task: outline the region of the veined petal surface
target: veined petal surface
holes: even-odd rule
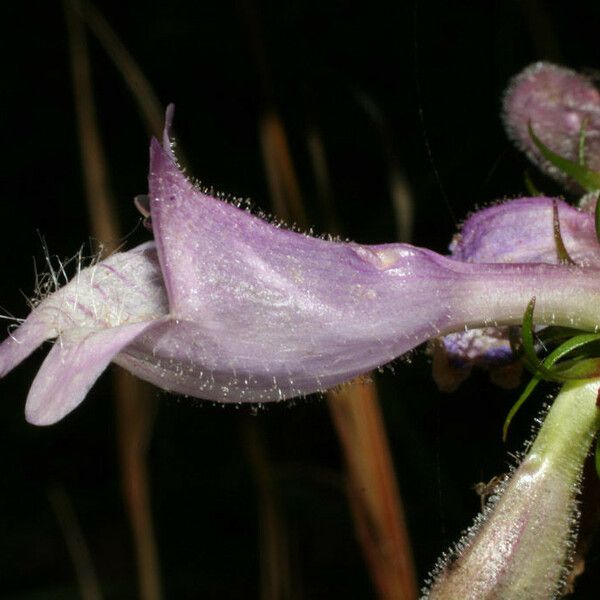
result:
[[[564,276],[583,284],[582,270],[540,265],[471,265],[447,259],[429,251],[402,244],[371,246],[325,241],[276,227],[235,207],[201,193],[180,171],[170,155],[156,142],[151,148],[150,199],[152,222],[170,304],[170,311],[180,333],[171,327],[142,336],[135,345],[153,345],[162,362],[141,375],[164,387],[193,394],[200,386],[201,396],[217,400],[272,400],[322,390],[391,360],[433,336],[456,329],[500,322],[519,323],[530,297],[545,292],[554,309],[546,313],[546,319],[565,318],[557,313],[567,296],[556,291],[554,282]],[[144,350],[126,350],[122,362],[141,374]],[[568,322],[581,321],[582,313],[569,311]],[[538,299],[538,314],[542,318],[544,300]]]
[[[532,197],[505,202],[476,212],[463,225],[461,233],[456,236],[451,247],[452,256],[461,261],[484,263],[537,263],[558,264],[559,260],[554,230],[554,204],[556,204],[561,236],[568,254],[576,264],[586,267],[600,268],[600,246],[596,235],[593,214],[573,207],[563,201],[544,197]]]
[[[504,202],[479,211],[469,217],[451,244],[452,257],[465,262],[482,263],[536,263],[559,264],[559,257],[554,227],[555,223],[554,205],[556,205],[560,235],[570,258],[578,265],[591,269],[600,269],[600,245],[597,240],[593,214],[573,207],[563,201],[544,197],[533,197]],[[519,382],[512,370],[506,371],[505,366],[513,360],[508,335],[508,329],[504,327],[479,329],[453,333],[443,338],[441,347],[446,356],[440,356],[438,347],[433,351],[435,366],[434,372],[436,380],[442,389],[451,390],[466,377],[473,365],[494,369],[499,366],[500,372],[493,375],[497,381],[511,386]]]
[[[171,150],[152,142],[149,182],[149,209],[155,240],[80,271],[69,284],[40,303],[21,327],[0,346],[0,366],[5,374],[45,339],[58,335],[58,340],[33,385],[28,406],[28,417],[39,423],[51,423],[77,405],[110,360],[166,390],[217,401],[272,401],[324,390],[392,360],[433,337],[470,328],[518,324],[531,297],[536,296],[536,319],[541,323],[554,323],[587,329],[600,327],[600,286],[594,268],[543,264],[477,264],[443,257],[431,251],[404,244],[369,246],[323,240],[280,228],[230,204],[204,194],[180,172]],[[533,205],[547,214],[547,200]],[[480,243],[465,242],[463,253]],[[581,257],[590,262],[593,257],[581,251]],[[16,340],[26,344],[18,350]]]
[[[82,331],[74,340],[68,334],[61,337],[53,347],[41,367],[30,389],[25,409],[27,421],[37,425],[48,425],[56,423],[81,403],[96,380],[116,355],[146,329],[157,325],[151,321],[123,325],[90,333],[81,338]]]
[[[169,311],[154,242],[149,242],[124,253],[117,253],[103,261],[81,270],[66,286],[39,302],[27,319],[0,345],[0,376],[4,376],[46,340],[57,338],[56,342],[34,380],[27,403],[26,414],[30,422],[44,425],[56,422],[81,402],[88,390],[116,354],[149,326],[158,323]]]

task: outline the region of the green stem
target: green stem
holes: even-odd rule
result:
[[[576,479],[579,475],[584,460],[588,452],[594,436],[600,427],[600,411],[597,404],[600,380],[571,381],[564,385],[554,402],[532,446],[529,451],[525,462],[536,460],[546,460],[562,470],[564,474]]]
[[[505,600],[544,600],[556,596],[560,591],[568,571],[576,525],[575,517],[580,478],[584,462],[600,424],[600,409],[597,404],[600,379],[569,382],[563,386],[547,415],[526,457],[458,545],[453,562],[443,561],[439,568],[428,596],[432,600],[501,598]]]

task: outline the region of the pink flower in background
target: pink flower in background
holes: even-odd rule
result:
[[[504,98],[504,123],[508,135],[529,159],[554,178],[573,187],[573,181],[562,171],[544,157],[530,135],[529,124],[533,127],[537,136],[548,148],[560,156],[577,163],[582,157],[587,167],[593,171],[600,172],[600,93],[591,79],[564,67],[544,62],[539,62],[531,65],[518,74],[509,85]],[[584,136],[583,143],[580,147],[582,131]]]
[[[583,464],[600,427],[598,357],[591,351],[595,366],[579,379],[566,376],[565,383],[544,419],[521,464],[503,479],[485,509],[464,536],[439,562],[424,597],[434,600],[493,597],[538,600],[562,596],[571,571]],[[457,259],[481,263],[512,262],[573,264],[597,278],[599,265],[600,213],[596,209],[600,184],[600,95],[590,80],[570,70],[546,63],[535,63],[514,78],[504,98],[504,119],[509,135],[534,163],[572,190],[590,192],[580,200],[581,210],[560,202],[540,198],[506,203],[477,213],[467,223],[450,248]],[[437,347],[437,361],[442,347],[448,364],[463,371],[453,378],[438,366],[437,379],[450,388],[475,364],[491,365],[512,360],[507,328],[491,328],[447,335]],[[598,342],[597,327],[592,335],[574,336],[561,347],[575,349],[578,343]],[[537,359],[530,364],[536,374],[515,405],[514,410],[543,376]],[[578,289],[566,290],[571,297],[578,295]],[[568,283],[556,280],[557,287],[568,287]],[[561,353],[559,345],[547,357]],[[514,413],[511,409],[505,427]]]

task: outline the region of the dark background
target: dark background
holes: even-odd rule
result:
[[[458,223],[476,206],[523,193],[524,159],[508,144],[499,119],[501,94],[509,78],[526,65],[544,57],[578,68],[599,68],[600,4],[592,2],[381,2],[297,1],[255,3],[270,68],[273,95],[288,130],[291,147],[316,230],[322,231],[304,140],[308,125],[315,122],[323,132],[338,210],[347,236],[364,243],[393,241],[396,235],[387,186],[382,138],[357,99],[367,94],[387,118],[386,133],[416,197],[415,243],[443,252]],[[324,402],[317,398],[253,411],[174,398],[157,390],[159,407],[149,458],[154,514],[166,599],[259,597],[256,493],[240,432],[245,419],[256,421],[267,444],[292,545],[292,561],[299,598],[371,598],[374,593],[356,541],[342,483],[339,449]],[[110,378],[104,375],[78,410],[56,426],[43,429],[26,424],[22,413],[27,390],[46,350],[40,351],[0,383],[0,598],[21,599],[79,598],[73,570],[47,491],[57,485],[68,494],[80,521],[107,598],[134,598],[136,593],[135,564],[120,490]],[[2,8],[0,198],[2,209],[0,306],[7,312],[24,317],[34,281],[32,256],[43,266],[40,234],[56,256],[69,257],[89,240],[90,230],[85,206],[63,10],[60,2],[34,2]],[[257,136],[257,120],[265,105],[242,6],[231,2],[128,2],[97,4],[152,82],[162,103],[176,102],[175,132],[194,175],[223,192],[251,197],[256,206],[268,210],[268,194]],[[501,423],[516,394],[494,389],[485,374],[476,374],[454,394],[439,394],[431,378],[429,360],[422,352],[379,377],[383,407],[421,580],[477,512],[480,501],[470,487],[507,469],[507,450],[519,449],[543,394],[522,414],[507,449],[500,440]],[[146,190],[148,135],[121,77],[97,43],[90,39],[98,114],[121,220],[131,232],[130,247],[147,238],[130,199]],[[600,546],[594,545],[576,598],[597,598]]]

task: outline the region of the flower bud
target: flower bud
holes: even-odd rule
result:
[[[574,162],[584,161],[587,167],[594,171],[600,171],[600,93],[589,79],[571,70],[548,63],[538,62],[528,67],[512,80],[504,96],[504,122],[508,135],[527,156],[544,171],[556,179],[577,188],[559,169],[544,158],[530,135],[529,124],[543,144],[555,153]],[[580,147],[583,133],[583,142]]]
[[[600,422],[597,400],[600,380],[569,382],[564,386],[547,415],[537,436],[522,463],[500,487],[500,491],[490,500],[487,507],[451,553],[442,557],[432,578],[433,582],[423,597],[431,600],[477,600],[485,598],[501,598],[505,600],[546,600],[557,596],[564,587],[571,563],[577,527],[577,503],[582,467]]]

